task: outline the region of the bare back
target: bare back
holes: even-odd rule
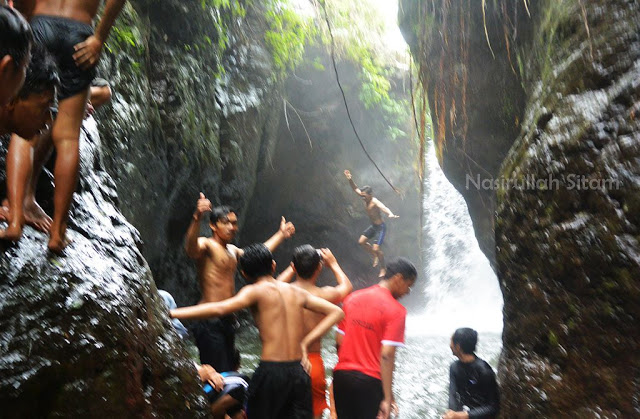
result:
[[[254,319],[259,331],[262,344],[262,352],[261,359],[267,361],[274,361],[278,362],[300,360],[302,356],[301,343],[306,334],[304,323],[304,307],[306,300],[305,293],[296,287],[274,280],[272,281],[262,281],[256,284],[258,296],[258,303],[251,308]]]
[[[237,248],[232,245],[224,246],[212,239],[202,237],[197,240],[205,242],[205,250],[202,256],[196,260],[197,269],[202,295],[200,303],[221,301],[232,297],[235,293],[235,274],[237,266]]]
[[[93,19],[96,15],[100,4],[100,0],[35,0],[35,6],[33,11],[33,15],[43,15],[64,17],[88,24],[91,24]]]
[[[303,309],[303,317],[304,331],[305,335],[318,325],[325,315],[317,313],[307,309]],[[313,295],[328,301],[330,301],[330,299],[326,292],[321,288],[306,281],[299,280],[292,284],[292,285],[303,289]],[[309,346],[309,352],[314,352],[319,353],[321,350],[321,340],[313,341]]]

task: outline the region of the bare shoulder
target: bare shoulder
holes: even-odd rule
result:
[[[384,204],[378,199],[374,197],[373,196],[372,201],[373,203],[378,206],[384,206]]]

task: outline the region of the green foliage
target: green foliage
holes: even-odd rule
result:
[[[265,34],[265,40],[272,54],[275,66],[282,76],[288,70],[292,70],[302,60],[306,43],[313,37],[315,33],[314,26],[310,18],[304,18],[291,9],[287,1],[274,0],[267,2],[267,9],[265,14],[269,27]]]

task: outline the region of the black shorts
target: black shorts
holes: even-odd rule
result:
[[[385,237],[386,231],[386,227],[385,223],[378,225],[374,224],[370,225],[362,234],[366,237],[373,240],[374,244],[382,245]]]
[[[310,376],[304,371],[299,361],[281,362],[273,362],[261,361],[252,378],[249,387],[249,393],[247,413],[249,419],[313,419],[311,384]]]
[[[93,29],[90,25],[74,20],[62,17],[55,16],[35,15],[30,22],[35,40],[43,45],[53,56],[57,64],[61,81],[61,85],[57,97],[62,100],[75,95],[87,89],[95,76],[95,67],[88,70],[83,70],[77,66],[73,58],[75,45],[84,41],[93,34]]]
[[[222,374],[224,378],[224,388],[219,392],[211,391],[207,393],[209,402],[211,404],[215,402],[223,396],[228,395],[239,403],[226,411],[229,416],[232,416],[244,408],[247,401],[248,391],[248,377],[242,374],[235,372],[223,372]]]
[[[196,345],[199,351],[201,364],[206,364],[210,365],[217,371],[233,371],[235,367],[233,363],[235,348],[235,334],[237,322],[235,316],[226,316],[221,318],[201,320],[194,323],[191,327],[191,332],[195,339]]]
[[[381,380],[362,373],[358,371],[346,370],[339,370],[333,372],[333,388],[337,414],[340,419],[372,419],[376,418],[380,404],[384,397]]]

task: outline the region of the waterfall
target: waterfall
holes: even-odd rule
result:
[[[447,180],[438,163],[432,143],[430,141],[426,155],[423,208],[424,265],[423,274],[426,303],[423,311],[409,316],[407,320],[407,333],[411,335],[450,335],[457,327],[471,327],[481,332],[502,333],[502,313],[503,301],[497,278],[488,261],[479,248],[465,201],[455,188]]]

